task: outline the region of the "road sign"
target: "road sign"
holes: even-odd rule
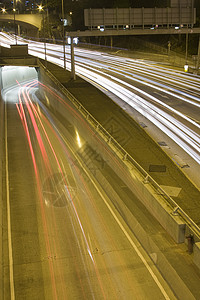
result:
[[[84,12],[85,26],[92,30],[95,29],[103,30],[107,29],[111,29],[115,30],[122,29],[124,30],[136,28],[151,28],[153,29],[160,26],[167,28],[181,26],[192,27],[196,22],[196,9],[191,6],[189,7],[184,7],[180,7],[166,8],[126,8],[92,9],[85,9]]]

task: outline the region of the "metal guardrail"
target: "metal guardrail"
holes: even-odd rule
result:
[[[45,69],[49,76],[56,84],[56,85],[62,92],[74,105],[84,117],[90,124],[106,141],[109,145],[116,149],[115,153],[121,153],[121,160],[129,162],[133,166],[137,169],[144,179],[144,184],[150,184],[156,191],[159,195],[163,197],[164,201],[170,205],[172,209],[172,215],[177,216],[175,215],[180,215],[185,222],[198,239],[200,239],[200,228],[184,211],[162,188],[149,174],[149,173],[142,168],[133,158],[112,136],[93,116],[89,113],[77,99],[66,89],[50,71],[44,66],[40,60],[38,65]]]

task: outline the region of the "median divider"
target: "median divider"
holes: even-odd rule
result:
[[[123,175],[127,176],[126,183],[132,192],[137,195],[140,200],[146,207],[149,211],[159,222],[175,241],[177,243],[187,243],[188,241],[185,235],[192,234],[195,246],[195,257],[194,261],[197,266],[200,267],[200,249],[199,245],[200,237],[200,228],[193,221],[161,187],[124,149],[106,130],[83,106],[57,79],[39,60],[40,72],[40,80],[52,86],[52,90],[56,90],[59,94],[61,93],[67,101],[71,103],[82,116],[92,129],[93,133],[92,135],[86,138],[91,146],[95,151],[99,151],[99,137],[102,145],[101,156],[118,175],[124,180]],[[68,113],[64,111],[62,106],[48,93],[48,100],[53,109],[67,119]],[[104,149],[109,149],[112,153],[113,159],[108,159],[108,151]],[[119,164],[122,171],[119,175]],[[93,137],[98,135],[98,141]],[[82,131],[83,136],[86,134]]]
[[[2,243],[3,235],[3,219],[2,221],[3,213],[3,169],[4,145],[4,103],[0,93],[0,227],[1,231],[0,236],[0,299],[3,299],[3,255],[2,251],[3,247]],[[2,89],[2,69],[0,66],[0,92]]]

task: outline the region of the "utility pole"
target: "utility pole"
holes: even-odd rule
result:
[[[43,20],[43,29],[44,41],[44,45],[45,59],[45,66],[47,66],[47,56],[46,41],[46,34],[45,25],[44,16],[44,12],[42,12]]]
[[[49,14],[48,5],[48,1],[46,0],[45,7],[46,5],[46,16],[47,22],[48,34],[48,38],[51,38],[50,32],[49,19]]]
[[[75,70],[75,66],[74,53],[74,46],[73,37],[71,37],[71,78],[74,80],[76,80]]]
[[[169,40],[168,42],[168,59],[170,56],[171,46],[171,42]]]
[[[111,46],[110,46],[112,50],[113,46],[113,36],[111,36],[110,39]]]
[[[41,4],[38,8],[40,13],[42,14],[43,28],[43,33],[44,45],[45,61],[45,66],[47,66],[47,56],[46,41],[46,34],[45,25],[44,14],[44,10],[42,5]]]
[[[63,54],[64,66],[64,70],[66,70],[66,59],[65,44],[65,35],[64,20],[64,5],[63,0],[62,1],[62,14],[63,28]]]
[[[198,75],[200,63],[200,38],[199,36],[199,40],[198,51],[197,62],[196,71]]]
[[[186,39],[186,49],[185,60],[185,64],[189,63],[188,62],[188,26],[187,24],[187,28]]]
[[[13,6],[14,20],[14,24],[15,38],[15,42],[17,46],[17,37],[16,22],[16,0],[13,1]]]

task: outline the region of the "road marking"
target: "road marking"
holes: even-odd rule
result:
[[[85,78],[85,80],[91,82],[93,86],[94,85],[97,86],[106,91],[109,91],[101,85],[90,79],[83,75],[79,74],[79,76]]]
[[[7,217],[8,235],[8,243],[9,261],[9,266],[10,284],[10,298],[11,300],[15,300],[14,280],[13,271],[13,254],[12,245],[11,226],[10,205],[9,188],[9,184],[8,165],[8,154],[7,135],[7,105],[5,101],[5,143],[6,161],[6,185],[7,203]]]
[[[170,298],[167,294],[165,290],[159,281],[159,280],[154,272],[146,260],[143,255],[137,247],[124,227],[114,212],[110,205],[104,197],[100,190],[99,189],[94,182],[92,178],[88,175],[89,177],[92,182],[106,205],[113,216],[115,220],[123,232],[133,248],[145,266],[149,272],[155,282],[166,300],[170,300]]]
[[[169,99],[169,97],[163,94],[157,93],[159,92],[154,92],[154,94],[156,94],[164,98]]]
[[[170,300],[170,298],[167,294],[165,290],[160,282],[158,278],[150,266],[141,252],[137,247],[124,227],[109,204],[100,190],[88,171],[87,171],[79,158],[75,153],[62,134],[58,131],[63,140],[73,154],[74,156],[89,178],[99,194],[102,198],[105,204],[111,213],[117,223],[127,238],[133,248],[143,263],[147,269],[163,295],[166,300]]]
[[[200,124],[200,121],[186,114],[184,114],[185,116],[194,122],[197,122],[195,123]]]

